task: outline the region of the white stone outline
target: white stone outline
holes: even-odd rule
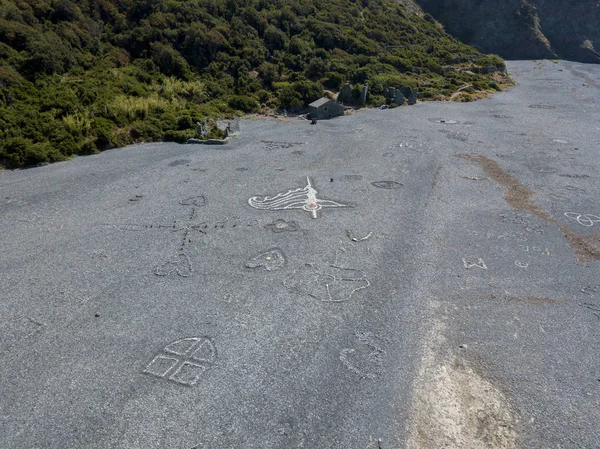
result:
[[[473,264],[470,260],[474,259],[476,258],[474,257],[468,257],[466,258],[462,258],[462,260],[463,264],[466,269],[469,269],[473,267],[477,267],[485,270],[489,270],[482,258],[477,257],[477,262]],[[469,260],[468,262],[467,259],[469,259]]]
[[[354,235],[350,230],[346,230],[346,234],[349,239],[353,242],[359,242],[364,241],[368,239],[373,235],[373,231],[371,231],[365,236],[361,238],[354,237]]]
[[[566,217],[577,221],[581,225],[588,227],[592,227],[596,223],[600,223],[600,217],[596,215],[592,214],[581,214],[573,212],[564,212]]]
[[[152,375],[156,377],[167,379],[173,382],[184,385],[192,386],[196,384],[201,374],[205,372],[215,361],[217,357],[217,351],[212,339],[206,336],[192,337],[180,339],[170,343],[163,348],[162,352],[153,358],[143,371],[144,373]],[[178,378],[184,366],[189,366],[202,369],[201,373],[196,376],[191,382],[185,382]],[[148,370],[157,359],[173,360],[175,363],[161,375],[155,372]],[[182,353],[167,348],[185,341],[194,341],[184,353]],[[208,359],[193,356],[204,344],[208,344],[210,349],[210,358]]]
[[[261,267],[268,271],[276,271],[284,267],[286,263],[286,258],[282,250],[278,248],[272,248],[253,257],[246,262],[245,267],[253,269]],[[269,267],[267,263],[270,260],[265,257],[270,254],[274,254],[276,258],[272,263],[275,266]],[[259,262],[262,257],[265,263],[258,263],[256,265],[250,265],[251,261],[257,260]]]
[[[353,207],[350,205],[317,198],[317,192],[312,185],[309,177],[306,176],[307,184],[304,188],[291,189],[284,193],[280,193],[272,197],[266,196],[261,198],[257,196],[249,198],[248,202],[251,207],[261,210],[287,210],[300,209],[310,213],[314,219],[318,218],[317,211],[323,208]]]
[[[143,372],[149,374],[162,378],[166,376],[173,368],[179,364],[180,360],[172,356],[167,356],[163,354],[160,354],[155,357],[152,360],[146,367]],[[169,360],[173,362],[169,368],[162,374],[157,373],[159,372],[149,370],[149,368],[159,359]]]
[[[169,376],[169,380],[180,384],[185,385],[194,386],[197,382],[199,378],[208,368],[207,366],[193,363],[186,360],[180,364],[175,372]],[[201,369],[200,373],[196,375],[192,381],[187,382],[182,380],[178,378],[180,373],[185,367],[192,367]]]

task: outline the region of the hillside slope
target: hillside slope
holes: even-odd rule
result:
[[[443,24],[448,32],[465,42],[482,50],[496,53],[507,59],[559,58],[591,63],[600,63],[600,3],[596,0],[578,0],[574,1],[554,0],[506,0],[501,2],[489,0],[415,0],[421,7]]]
[[[500,88],[489,73],[504,64],[497,56],[487,56],[449,36],[435,20],[413,13],[419,10],[411,0],[297,0],[119,0],[0,0],[0,166],[12,167],[63,160],[71,156],[142,141],[157,140],[183,141],[194,134],[194,124],[203,118],[280,109],[299,110],[323,94],[323,87],[335,91],[348,81],[358,87],[370,83],[370,104],[378,105],[386,101],[382,94],[386,87],[405,85],[419,88],[421,99],[447,98],[459,88],[471,86],[460,95],[465,100]]]

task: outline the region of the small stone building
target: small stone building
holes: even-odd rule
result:
[[[309,118],[318,120],[331,118],[344,115],[344,106],[326,97],[324,97],[318,100],[317,100],[309,105]]]

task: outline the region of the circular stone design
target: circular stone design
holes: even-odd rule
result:
[[[454,120],[442,118],[430,118],[429,121],[431,122],[445,124],[456,124],[459,122]]]

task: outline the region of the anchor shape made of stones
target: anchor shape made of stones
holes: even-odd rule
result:
[[[313,186],[309,177],[306,177],[307,185],[302,188],[293,189],[283,193],[280,193],[272,197],[266,196],[262,198],[255,196],[248,200],[249,205],[256,209],[276,211],[277,210],[289,210],[298,209],[311,213],[312,218],[318,218],[317,212],[324,208],[330,208],[351,207],[350,205],[328,200],[318,198],[316,189]]]

